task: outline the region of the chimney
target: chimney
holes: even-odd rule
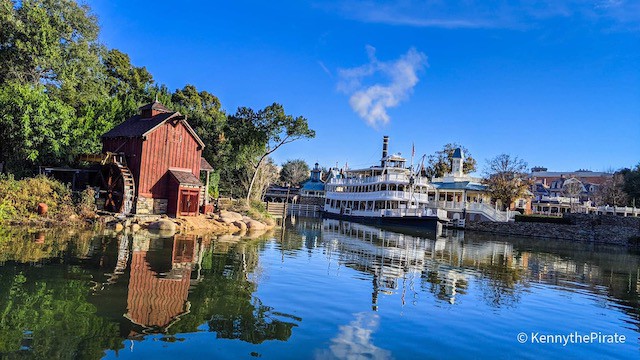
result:
[[[162,104],[156,101],[155,102],[145,105],[139,108],[141,117],[144,118],[150,118],[162,113],[170,112],[170,110],[168,109]]]
[[[384,166],[385,159],[388,155],[388,150],[389,136],[385,136],[384,135],[383,140],[382,159],[381,166]]]

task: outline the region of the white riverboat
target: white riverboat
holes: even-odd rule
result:
[[[388,137],[384,136],[382,158],[380,164],[363,169],[345,170],[338,176],[331,178],[325,186],[325,194],[324,215],[331,217],[379,223],[434,226],[438,221],[443,222],[448,221],[446,211],[437,209],[436,203],[433,198],[435,191],[434,186],[418,172],[407,166],[407,160],[398,154],[388,155]]]

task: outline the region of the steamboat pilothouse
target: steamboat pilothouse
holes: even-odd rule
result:
[[[325,187],[326,195],[324,210],[325,215],[329,217],[340,218],[378,223],[433,226],[439,221],[444,222],[448,221],[445,210],[437,210],[433,196],[435,189],[428,179],[406,165],[407,160],[398,154],[388,155],[388,149],[389,137],[385,136],[383,142],[382,158],[380,164],[369,168],[352,170],[345,170],[342,174],[329,180]]]

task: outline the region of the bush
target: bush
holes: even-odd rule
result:
[[[95,214],[96,209],[95,200],[96,191],[91,187],[87,187],[87,188],[78,194],[76,199],[74,199],[76,206],[77,213],[81,216],[85,218],[91,218],[95,217],[96,213]]]
[[[542,215],[515,215],[515,222],[526,222],[541,223],[564,224],[570,224],[569,219],[562,217],[557,217]]]
[[[45,203],[48,207],[47,216],[56,218],[63,219],[75,214],[75,207],[71,195],[71,191],[68,186],[56,180],[43,176],[39,176],[32,178],[25,178],[21,180],[17,180],[11,175],[7,176],[0,176],[0,221],[4,220],[24,218],[31,218],[37,216],[37,208],[39,203]]]
[[[250,204],[250,208],[248,210],[248,216],[254,219],[258,220],[262,220],[271,219],[272,217],[267,210],[265,206],[264,202],[257,200],[252,200]]]

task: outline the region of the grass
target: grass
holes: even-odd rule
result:
[[[39,176],[17,180],[11,175],[7,176],[1,175],[0,180],[0,221],[27,221],[39,218],[51,220],[67,221],[75,218],[91,216],[93,211],[93,196],[89,190],[74,196],[68,185],[46,176]],[[38,203],[45,203],[48,208],[47,214],[41,217],[37,213]]]

